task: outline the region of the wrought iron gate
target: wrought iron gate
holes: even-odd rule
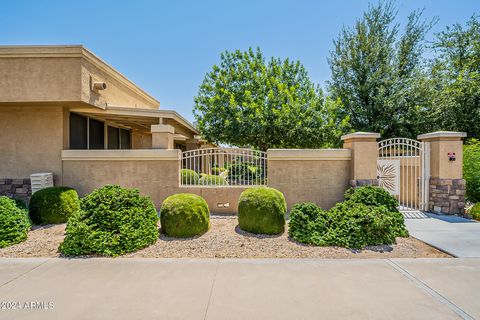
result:
[[[400,211],[410,211],[427,210],[428,206],[429,170],[429,143],[422,142],[415,140],[404,138],[394,138],[385,140],[379,142],[378,147],[377,175],[379,186],[386,190],[398,200]]]

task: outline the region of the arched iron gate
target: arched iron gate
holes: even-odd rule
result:
[[[400,211],[410,211],[427,210],[428,206],[429,170],[429,161],[428,157],[429,153],[429,144],[419,141],[406,138],[391,138],[379,142],[378,147],[377,175],[379,186],[386,190],[398,200]]]

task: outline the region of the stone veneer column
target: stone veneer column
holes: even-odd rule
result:
[[[430,156],[430,174],[429,201],[428,210],[436,213],[447,214],[464,214],[465,200],[466,184],[463,178],[463,143],[462,138],[466,137],[466,133],[458,132],[439,131],[431,133],[419,135],[418,139],[429,144]]]
[[[23,201],[29,202],[32,194],[31,191],[31,183],[29,178],[21,179],[16,179],[4,178],[0,180],[0,196],[6,196],[11,198],[20,199],[25,200]]]
[[[157,124],[151,126],[152,139],[152,149],[174,149],[174,127],[170,125]]]
[[[350,174],[350,185],[353,187],[368,185],[378,185],[377,174],[378,145],[377,140],[381,135],[377,133],[363,132],[357,132],[341,136],[343,143],[343,148],[350,149],[352,154]]]

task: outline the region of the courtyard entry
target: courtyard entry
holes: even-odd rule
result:
[[[429,143],[419,141],[406,138],[392,138],[378,142],[377,178],[379,186],[387,191],[398,200],[399,210],[403,212],[414,211],[422,211],[428,209],[429,170]]]

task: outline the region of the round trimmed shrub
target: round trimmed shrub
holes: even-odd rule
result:
[[[74,189],[66,187],[51,187],[42,189],[34,193],[31,198],[29,206],[30,216],[32,220],[35,224],[54,224],[65,223],[72,214],[79,209],[80,205],[78,194]]]
[[[239,200],[238,211],[238,222],[241,229],[245,231],[257,234],[278,234],[284,231],[285,226],[286,204],[285,198],[281,192],[273,188],[262,187],[260,188],[251,188],[244,191],[242,193]]]
[[[17,207],[15,201],[5,196],[0,196],[0,248],[6,247],[23,241],[27,239],[27,235],[31,225],[27,210]]]
[[[209,230],[210,224],[210,215],[208,206],[205,200],[200,196],[194,194],[183,193],[170,196],[163,202],[160,212],[160,219],[163,232],[168,236],[182,238],[191,237],[203,234]]]
[[[472,218],[476,220],[480,220],[480,202],[478,203],[477,203],[470,209],[469,213],[472,217]]]
[[[226,179],[224,177],[215,175],[203,175],[198,181],[198,185],[228,185],[228,183]]]
[[[119,186],[107,185],[92,192],[81,200],[81,208],[72,215],[67,223],[65,239],[60,246],[61,252],[68,256],[88,255],[92,254],[110,256],[115,256],[135,251],[155,243],[158,238],[158,214],[150,198],[141,196],[138,189],[124,189]]]
[[[199,182],[198,181],[200,178],[199,174],[193,170],[189,169],[181,169],[180,174],[181,174],[182,184],[186,185],[191,184],[191,185],[195,185]]]

